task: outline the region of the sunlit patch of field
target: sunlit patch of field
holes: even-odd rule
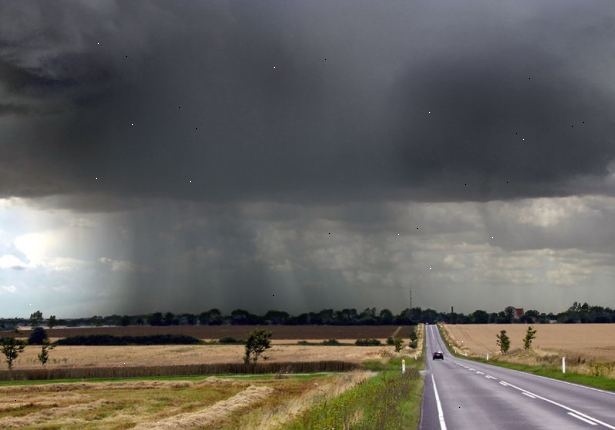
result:
[[[335,395],[370,376],[370,372],[352,372],[343,374],[291,377],[207,378],[165,381],[136,381],[18,385],[0,386],[0,428],[16,428],[39,429],[60,428],[69,430],[84,429],[197,429],[228,429],[255,428],[267,429],[280,425],[325,396]]]
[[[115,367],[158,366],[171,365],[243,363],[244,345],[155,345],[153,346],[59,346],[50,351],[47,368]],[[347,346],[306,346],[274,343],[271,349],[264,354],[267,358],[265,362],[305,362],[335,360],[356,363],[379,358],[394,351],[392,346],[371,347]],[[40,347],[29,345],[13,364],[16,370],[42,368],[36,356],[40,351]],[[7,369],[6,364],[2,361],[0,369]]]
[[[537,330],[536,338],[533,342],[531,351],[527,352],[523,351],[523,341],[528,325],[522,324],[488,324],[482,325],[470,324],[468,325],[443,325],[451,342],[462,351],[468,354],[483,357],[488,354],[492,357],[499,355],[499,350],[496,344],[496,336],[501,330],[505,330],[511,341],[510,353],[500,358],[507,361],[533,365],[545,365],[558,366],[562,356],[566,356],[569,369],[578,373],[608,376],[615,376],[615,324],[554,324],[532,325]]]
[[[533,344],[534,349],[557,353],[563,352],[575,355],[584,355],[599,359],[615,361],[615,324],[545,324],[532,326],[538,332]],[[506,330],[511,340],[511,350],[523,348],[523,341],[528,325],[522,324],[487,324],[483,325],[469,324],[467,325],[445,325],[446,330],[456,343],[461,344],[472,352],[478,355],[493,354],[497,353],[496,336],[501,330]]]

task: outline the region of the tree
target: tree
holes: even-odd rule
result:
[[[175,315],[171,312],[166,312],[164,316],[164,325],[177,325],[177,320],[175,319]]]
[[[247,341],[245,346],[245,350],[244,363],[249,365],[250,361],[256,363],[260,355],[265,351],[271,347],[271,339],[272,333],[263,329],[254,329],[250,334]]]
[[[380,323],[383,324],[392,324],[393,322],[394,317],[392,312],[388,309],[384,309],[380,311],[379,315]]]
[[[41,352],[37,355],[38,359],[41,363],[43,367],[44,367],[48,360],[49,356],[49,350],[53,349],[56,345],[50,344],[48,340],[45,340],[42,344],[41,348]]]
[[[8,365],[9,370],[12,370],[13,362],[25,348],[26,345],[24,341],[17,339],[13,337],[5,337],[0,339],[0,350],[5,356],[6,361]]]
[[[487,324],[489,321],[489,315],[486,311],[482,310],[475,310],[470,316],[474,324]]]
[[[120,325],[122,326],[126,326],[130,325],[131,319],[128,315],[125,315],[121,317],[120,321]]]
[[[155,312],[148,318],[150,326],[159,326],[163,325],[163,316],[161,312]]]
[[[402,339],[400,338],[395,338],[394,341],[395,352],[400,352],[402,349],[404,344]]]
[[[49,329],[51,329],[55,326],[57,325],[57,320],[55,315],[50,315],[48,321],[48,325]]]
[[[44,342],[48,340],[48,336],[45,330],[41,327],[35,327],[31,332],[31,333],[28,339],[28,344],[33,345],[40,345]]]
[[[515,309],[513,306],[509,306],[504,309],[504,311],[507,324],[508,323],[512,323],[513,320],[515,315]]]
[[[496,336],[496,343],[502,353],[504,354],[509,350],[510,346],[510,340],[507,334],[506,330],[501,330],[499,334],[497,335]]]
[[[416,349],[418,344],[418,337],[414,329],[410,334],[410,344],[409,344],[412,349]]]
[[[532,341],[535,339],[536,335],[536,330],[531,327],[533,326],[529,326],[527,330],[526,334],[523,340],[524,344],[524,349],[528,351],[531,347]]]
[[[37,309],[37,311],[31,314],[29,319],[31,327],[36,327],[41,325],[43,321],[43,315],[41,311]]]

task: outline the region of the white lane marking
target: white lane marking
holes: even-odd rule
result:
[[[497,369],[504,372],[508,371],[522,374],[525,376],[531,376],[537,378],[543,379],[552,382],[559,383],[569,385],[583,389],[599,392],[611,396],[615,396],[615,392],[608,391],[575,383],[570,382],[538,375],[525,372],[514,369],[502,368]],[[487,364],[485,365],[493,367],[493,365]]]
[[[535,399],[537,398],[533,395],[527,392],[523,391],[522,394],[533,399]]]
[[[533,395],[537,398],[559,407],[579,416],[592,421],[612,430],[615,430],[615,426],[608,424],[586,414],[557,402],[526,390],[509,383],[505,383],[509,386],[522,392],[526,392]],[[503,381],[499,382],[502,383]]]
[[[468,368],[468,370],[472,371],[476,371],[475,370],[474,368]]]
[[[480,371],[476,371],[476,374],[479,375],[484,375],[484,373]]]
[[[490,375],[485,375],[485,378],[494,380],[498,378],[496,378]]]
[[[510,385],[508,383],[504,381],[500,381],[499,384],[501,384],[502,386],[506,386]]]
[[[441,430],[447,430],[442,407],[439,396],[434,376],[432,373],[432,379],[435,397],[436,403],[437,404],[438,416]]]
[[[584,418],[571,412],[568,412],[568,416],[569,415],[580,420],[589,424],[595,426],[598,424],[594,422]]]

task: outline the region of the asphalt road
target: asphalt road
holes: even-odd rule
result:
[[[427,359],[424,394],[420,429],[424,430],[527,429],[615,429],[615,393],[608,392],[526,373],[456,358],[450,354],[435,325],[425,326]],[[444,361],[432,360],[432,352],[437,350],[444,351]]]

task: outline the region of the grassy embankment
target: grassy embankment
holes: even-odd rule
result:
[[[401,358],[391,358],[388,363],[376,362],[365,363],[365,368],[374,371],[376,375],[360,383],[335,398],[320,402],[281,428],[288,430],[325,429],[374,429],[391,430],[416,428],[420,418],[420,411],[423,388],[423,380],[418,371],[424,367],[424,360],[420,357],[415,358],[405,357],[407,368],[406,373],[402,375],[400,371],[401,363]],[[419,348],[423,351],[422,329],[419,333]]]
[[[564,381],[588,386],[604,390],[615,391],[615,380],[606,376],[600,375],[591,375],[578,373],[569,367],[566,374],[562,373],[558,364],[550,362],[539,364],[528,364],[506,361],[506,356],[500,356],[487,360],[484,358],[469,354],[461,354],[458,346],[453,343],[444,328],[438,325],[439,331],[452,354],[458,357],[515,370],[521,371]],[[521,357],[515,356],[516,361]]]

